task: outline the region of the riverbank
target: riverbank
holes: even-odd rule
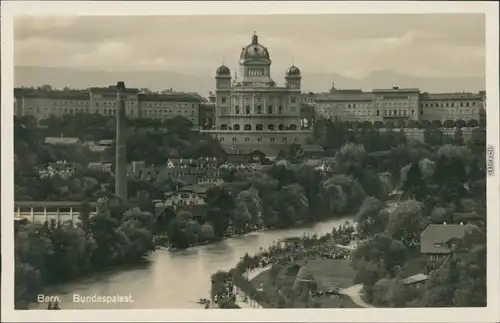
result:
[[[160,250],[179,251],[188,250],[192,248],[213,244],[219,243],[229,239],[235,239],[233,238],[243,237],[254,233],[272,231],[281,231],[297,229],[303,229],[315,224],[334,220],[340,220],[348,218],[352,221],[355,215],[350,215],[342,217],[333,217],[314,222],[307,222],[297,223],[286,227],[278,228],[271,227],[263,228],[259,228],[255,230],[251,230],[244,233],[233,234],[222,238],[217,240],[201,242],[193,244],[188,247],[184,248],[175,248],[167,246],[157,246]]]
[[[228,271],[247,253],[252,254],[260,252],[261,247],[269,246],[276,242],[289,237],[331,233],[333,227],[344,226],[346,222],[352,222],[352,217],[343,217],[322,221],[309,225],[283,230],[267,230],[251,233],[231,239],[174,252],[159,250],[151,253],[145,260],[147,264],[109,270],[104,273],[93,274],[66,283],[48,287],[44,291],[44,295],[58,295],[62,300],[61,305],[63,309],[91,310],[110,309],[200,309],[204,306],[196,303],[201,298],[210,299],[210,287],[209,277],[218,270]],[[86,296],[119,294],[124,295],[132,294],[135,303],[109,304],[72,303],[72,297],[74,293]],[[31,309],[47,309],[43,304],[34,303],[30,305]],[[189,288],[186,288],[186,281],[178,277],[189,278]]]
[[[302,238],[290,237],[276,241],[266,249],[261,248],[259,252],[252,256],[247,254],[239,261],[235,267],[226,272],[218,272],[212,276],[211,295],[216,299],[236,303],[238,294],[242,294],[253,303],[257,303],[263,308],[271,308],[282,307],[286,304],[279,304],[276,299],[286,297],[282,294],[271,296],[261,288],[252,284],[251,280],[261,274],[265,273],[267,268],[288,268],[290,263],[299,267],[298,261],[316,258],[327,260],[340,259],[349,259],[354,248],[346,246],[339,247],[337,240],[343,241],[349,244],[355,236],[355,227],[351,225],[337,227],[329,233],[321,235],[303,235]],[[354,275],[353,270],[347,265],[348,278],[349,282],[342,287],[351,286]],[[220,277],[224,277],[224,289],[217,285]],[[229,308],[224,302],[220,308]],[[290,273],[286,271],[286,276]],[[296,278],[292,276],[292,281]],[[235,292],[233,287],[237,288]]]

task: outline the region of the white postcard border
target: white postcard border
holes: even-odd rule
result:
[[[498,41],[499,34],[498,2],[442,2],[438,1],[412,2],[383,1],[367,2],[356,1],[348,2],[281,1],[269,2],[219,2],[201,1],[197,2],[97,1],[78,2],[48,1],[19,1],[15,2],[2,2],[1,7],[2,76],[1,80],[2,90],[2,167],[1,171],[2,187],[2,271],[1,298],[2,320],[16,322],[43,321],[66,322],[77,320],[90,322],[117,321],[125,322],[136,321],[197,321],[218,322],[222,321],[243,322],[257,321],[296,322],[491,322],[500,320],[498,307],[500,286],[499,281],[499,213],[499,148]],[[487,110],[487,143],[495,148],[494,163],[495,174],[487,178],[488,196],[488,259],[488,308],[408,309],[302,309],[252,310],[96,310],[30,311],[14,310],[14,262],[13,245],[14,235],[12,222],[13,208],[12,172],[13,158],[12,124],[13,92],[13,16],[18,14],[43,15],[161,15],[300,14],[321,14],[359,13],[484,13],[486,17],[486,30]]]

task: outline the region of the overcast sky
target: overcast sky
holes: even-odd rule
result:
[[[120,70],[164,70],[183,73],[212,73],[223,62],[233,70],[236,68],[241,48],[250,43],[253,30],[257,32],[260,43],[268,48],[273,62],[272,72],[281,74],[293,62],[307,74],[336,73],[351,77],[364,77],[375,70],[389,70],[415,76],[470,76],[483,77],[485,73],[485,17],[481,14],[381,15],[325,15],[251,16],[190,16],[134,17],[130,16],[114,17],[26,17],[15,19],[15,65],[65,67],[85,69]]]

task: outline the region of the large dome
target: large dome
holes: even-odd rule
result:
[[[267,60],[271,59],[268,51],[267,48],[258,43],[258,37],[255,33],[252,38],[252,43],[243,48],[240,57],[241,60],[266,59]]]

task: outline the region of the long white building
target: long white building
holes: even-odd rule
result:
[[[484,91],[477,93],[422,93],[419,89],[394,87],[390,89],[376,89],[370,92],[365,92],[361,90],[347,90],[337,89],[333,86],[329,93],[320,93],[315,96],[315,110],[317,115],[328,118],[349,121],[367,121],[372,122],[379,121],[384,122],[388,120],[407,122],[413,120],[418,122],[427,121],[437,121],[444,122],[448,120],[456,121],[461,120],[466,122],[472,120],[480,121],[484,116],[486,95]]]

